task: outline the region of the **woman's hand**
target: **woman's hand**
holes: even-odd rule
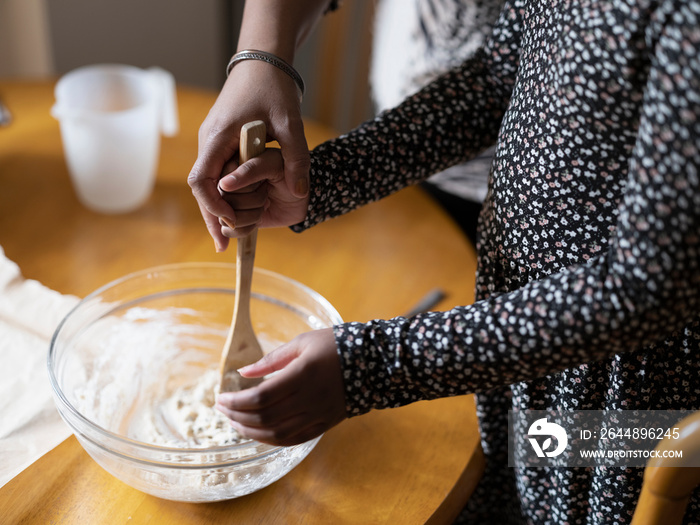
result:
[[[228,237],[235,236],[222,233],[221,221],[236,224],[235,212],[218,191],[218,184],[227,162],[238,155],[240,129],[245,123],[255,120],[262,120],[267,124],[268,140],[276,140],[281,148],[283,181],[288,194],[300,200],[308,195],[309,153],[304,133],[297,87],[293,80],[282,71],[264,62],[249,60],[236,65],[199,131],[199,146],[198,157],[188,177],[188,183],[191,187],[209,232],[215,242],[217,251],[224,251],[228,244]]]
[[[243,377],[258,377],[277,372],[257,386],[238,392],[221,393],[217,398],[216,408],[232,420],[232,425],[245,437],[274,445],[289,446],[307,441],[323,433],[347,417],[342,372],[332,329],[324,329],[302,334],[264,357],[260,361],[239,370]]]
[[[226,238],[246,236],[255,228],[291,226],[302,221],[306,218],[309,198],[307,194],[299,198],[289,190],[282,155],[280,149],[270,148],[260,155],[239,166],[236,161],[228,162],[224,168],[225,174],[220,180],[218,186],[223,199],[231,209],[233,217],[220,221],[220,234]]]

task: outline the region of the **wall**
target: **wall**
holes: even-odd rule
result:
[[[110,62],[125,63],[143,67],[157,65],[174,73],[177,82],[218,91],[225,80],[225,66],[234,51],[244,0],[0,0],[0,77],[59,75],[86,64]],[[374,0],[345,0],[341,9],[326,16],[297,54],[295,64],[306,81],[307,93],[302,108],[304,115],[327,125],[339,132],[347,131],[372,115],[368,86],[368,64],[371,40],[371,19],[374,7]]]
[[[28,78],[45,76],[53,72],[53,65],[51,57],[47,15],[45,0],[0,0],[0,77],[23,77]]]
[[[48,9],[55,72],[60,74],[83,65],[101,62],[125,63],[141,67],[159,66],[171,71],[179,82],[200,87],[219,88],[223,81],[222,65],[228,52],[227,18],[229,1],[220,0],[49,0]]]
[[[307,42],[305,42],[296,57],[295,66],[299,69],[307,84],[307,95],[302,108],[305,115],[325,124],[341,133],[345,133],[374,115],[374,110],[370,99],[369,80],[369,72],[375,5],[374,0],[344,0],[341,9],[326,15]]]

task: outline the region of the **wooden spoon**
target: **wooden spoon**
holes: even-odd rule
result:
[[[221,377],[219,392],[238,391],[255,385],[261,382],[260,378],[251,379],[242,377],[237,370],[262,358],[263,353],[251,323],[250,310],[251,287],[257,236],[257,229],[250,234],[237,240],[237,250],[235,303],[232,322],[222,354],[220,369]],[[239,159],[240,165],[265,151],[266,129],[263,121],[255,121],[244,125],[241,130]]]

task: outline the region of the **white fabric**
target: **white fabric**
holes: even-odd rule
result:
[[[372,59],[370,63],[370,82],[373,100],[378,111],[394,107],[403,101],[406,97],[421,87],[413,84],[413,70],[416,66],[412,63],[418,60],[423,45],[414,33],[419,21],[415,2],[403,0],[382,0],[376,4]]]
[[[68,426],[63,422],[54,406],[47,371],[46,362],[50,339],[60,321],[78,301],[78,297],[62,295],[45,287],[37,281],[24,279],[17,265],[5,257],[4,250],[0,246],[0,486],[4,485],[13,477],[69,436],[71,432]]]
[[[372,59],[370,69],[371,94],[378,112],[395,106],[443,73],[457,66],[476,52],[488,36],[502,6],[502,0],[380,0],[376,6]],[[470,162],[452,167],[431,177],[429,181],[442,190],[472,202],[482,202],[486,197],[489,171],[495,148],[491,147]]]

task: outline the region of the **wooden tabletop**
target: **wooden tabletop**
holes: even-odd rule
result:
[[[390,523],[449,523],[467,500],[484,468],[472,397],[462,397],[418,403],[393,410],[376,411],[346,421],[328,432],[302,464],[275,484],[249,496],[215,504],[190,504],[165,501],[139,492],[106,474],[83,450],[73,436],[0,488],[0,515],[9,523],[139,523]],[[53,101],[53,82],[0,81],[0,95],[14,115],[12,125],[0,129],[0,245],[25,275],[59,292],[81,296],[122,275],[156,265],[192,261],[234,261],[235,249],[217,255],[185,180],[197,153],[197,130],[215,99],[215,93],[182,87],[178,89],[181,130],[177,137],[163,139],[157,184],[151,199],[138,211],[121,215],[100,215],[81,207],[73,191],[63,156],[57,122],[48,114]],[[256,265],[291,277],[319,292],[336,307],[345,321],[362,321],[399,315],[436,286],[448,293],[438,310],[473,301],[475,252],[448,217],[419,189],[412,188],[297,235],[285,228],[259,232]],[[308,121],[306,131],[310,147],[333,136],[329,130]]]

